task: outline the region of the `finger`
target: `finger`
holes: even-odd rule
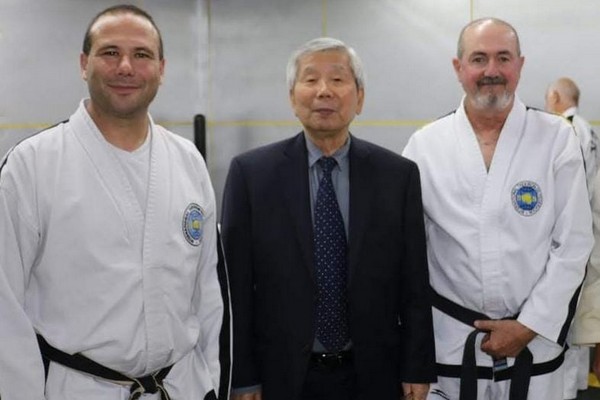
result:
[[[492,331],[496,325],[497,321],[489,320],[478,320],[474,322],[474,326],[478,329],[484,331]]]

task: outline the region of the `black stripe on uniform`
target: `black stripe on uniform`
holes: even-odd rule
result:
[[[33,137],[50,129],[54,128],[59,125],[66,123],[70,120],[68,119],[63,121],[62,121],[42,130],[38,131],[27,137],[21,140],[11,147],[2,160],[2,164],[0,164],[0,179],[1,177],[1,173],[6,164],[10,154],[19,144]]]

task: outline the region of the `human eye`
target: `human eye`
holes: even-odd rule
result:
[[[312,75],[308,75],[304,77],[303,76],[302,82],[305,83],[310,84],[314,84],[317,80],[318,79],[314,76]]]
[[[105,49],[100,52],[100,55],[104,56],[113,57],[118,56],[119,54],[117,50],[113,49]]]
[[[485,57],[480,55],[478,55],[471,58],[471,63],[473,64],[480,65],[485,63],[486,61]]]
[[[152,59],[153,57],[154,56],[150,53],[146,51],[137,51],[134,55],[135,58],[142,59]]]

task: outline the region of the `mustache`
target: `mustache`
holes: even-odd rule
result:
[[[499,76],[496,76],[492,77],[484,77],[477,82],[478,86],[489,85],[503,85],[507,83],[507,80],[504,78]]]

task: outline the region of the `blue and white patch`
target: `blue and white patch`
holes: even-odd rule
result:
[[[203,235],[204,213],[203,209],[198,205],[194,203],[190,203],[186,209],[183,216],[182,226],[185,239],[193,246],[199,246],[202,240]]]
[[[512,203],[516,211],[523,216],[532,216],[540,209],[543,203],[543,197],[539,185],[532,181],[521,181],[514,186],[512,190]]]

